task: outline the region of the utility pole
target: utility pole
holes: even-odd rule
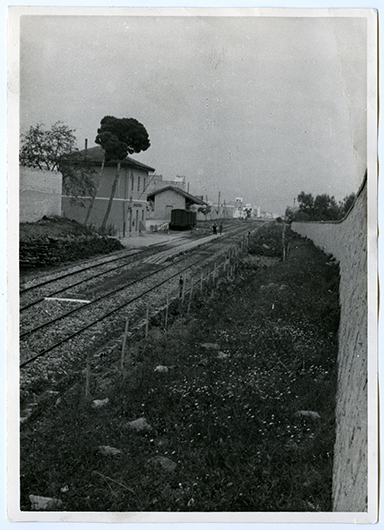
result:
[[[218,195],[218,215],[220,218],[220,196],[221,194],[219,190]]]

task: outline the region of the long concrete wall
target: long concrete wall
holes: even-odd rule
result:
[[[22,166],[20,167],[19,188],[19,192],[20,202],[19,206],[20,214],[20,222],[34,222],[39,220],[44,216],[48,216],[61,215],[62,174],[56,171],[40,170]]]
[[[340,222],[317,222],[305,223],[293,222],[292,229],[296,232],[313,240],[315,244],[327,254],[332,254],[340,263],[340,300],[341,312],[339,332],[338,371],[338,382],[336,412],[336,438],[334,454],[333,487],[333,511],[354,512],[367,511],[367,353],[367,186],[365,182],[359,193],[354,206],[345,219]]]

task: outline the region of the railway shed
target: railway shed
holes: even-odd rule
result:
[[[153,211],[151,215],[151,219],[169,221],[171,220],[171,211],[174,209],[192,211],[195,207],[207,204],[200,198],[192,195],[179,187],[170,185],[154,191],[147,195],[147,199],[152,203]]]

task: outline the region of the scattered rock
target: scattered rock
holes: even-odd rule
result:
[[[163,373],[168,373],[169,370],[167,366],[158,365],[155,369],[154,371],[156,372]]]
[[[230,357],[230,355],[225,353],[221,351],[219,351],[218,355],[218,359],[225,359],[229,357]]]
[[[69,487],[70,486],[66,485],[62,487],[61,486],[60,491],[62,493],[67,493],[69,491]]]
[[[207,358],[204,358],[199,361],[199,365],[203,366],[207,366],[209,361],[208,360]]]
[[[276,289],[279,288],[279,285],[274,283],[271,283],[267,285],[262,285],[260,288],[260,290],[272,289]]]
[[[92,408],[100,408],[104,406],[109,402],[109,398],[105,398],[104,400],[94,400],[92,403]]]
[[[109,446],[99,446],[98,449],[98,451],[101,455],[106,456],[114,456],[122,453],[122,451],[116,448]]]
[[[32,493],[29,497],[31,504],[31,510],[55,510],[59,509],[63,506],[63,502],[59,499],[47,497],[32,495]]]
[[[220,346],[216,343],[204,343],[200,345],[202,346],[201,347],[207,350],[220,350]]]
[[[269,249],[271,248],[267,245],[265,244],[261,245],[264,247],[262,248]]]
[[[313,419],[320,419],[320,415],[316,412],[312,411],[297,411],[295,415],[297,416],[306,417]]]
[[[172,472],[176,469],[177,465],[177,464],[170,459],[166,457],[162,456],[157,456],[148,460],[149,465],[150,464],[157,464],[161,466],[161,468],[165,470],[165,471]]]
[[[138,431],[136,432],[148,431],[152,430],[152,426],[148,423],[144,417],[142,417],[128,423],[127,426],[129,428]]]

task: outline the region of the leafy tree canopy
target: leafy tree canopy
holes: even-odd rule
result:
[[[58,170],[61,157],[75,151],[76,138],[74,134],[75,131],[66,126],[63,122],[59,121],[52,125],[51,130],[44,130],[43,124],[38,124],[30,127],[29,131],[21,136],[21,146],[19,156],[20,165],[34,168],[50,170]]]
[[[149,136],[144,126],[134,118],[116,118],[113,116],[105,116],[101,121],[101,125],[97,132],[95,142],[103,148],[105,152],[105,160],[107,161],[115,159],[122,160],[129,154],[136,153],[147,150],[150,146]]]
[[[346,215],[353,204],[355,199],[355,194],[353,193],[345,197],[341,202],[337,203],[334,197],[326,194],[317,195],[314,199],[313,194],[302,192],[297,197],[299,208],[287,208],[285,214],[287,218],[296,221],[308,221],[331,220],[340,220]]]

